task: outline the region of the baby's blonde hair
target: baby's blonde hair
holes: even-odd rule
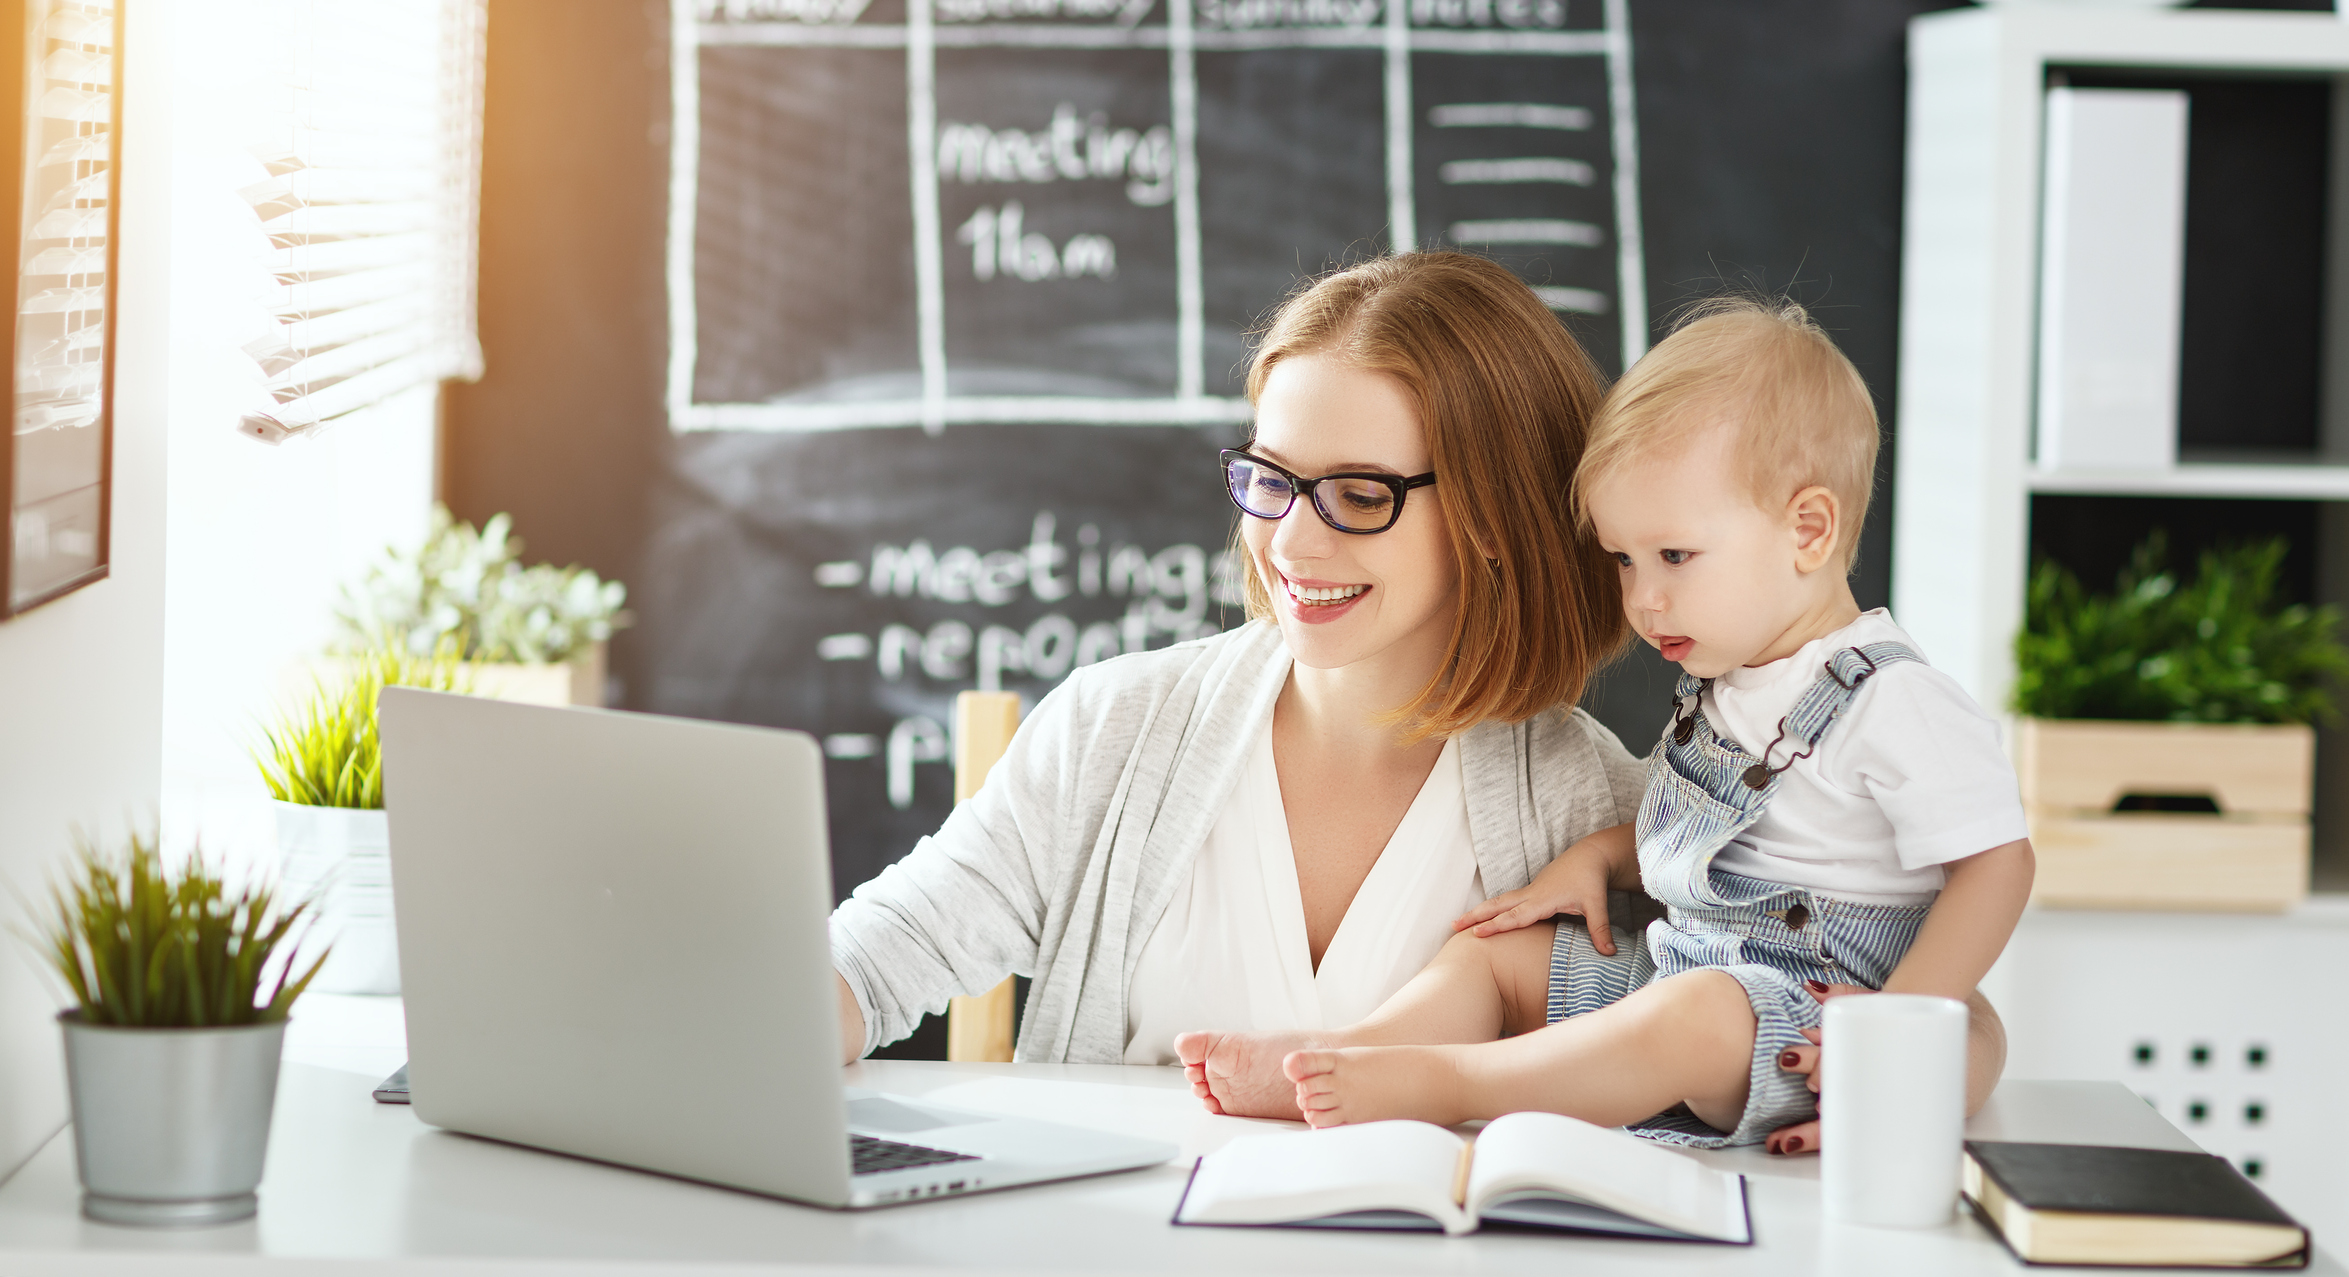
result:
[[[1784,298],[1725,297],[1701,303],[1617,382],[1599,411],[1574,482],[1575,506],[1587,524],[1589,495],[1597,483],[1630,464],[1676,449],[1721,426],[1733,429],[1732,452],[1755,504],[1770,512],[1807,486],[1824,486],[1839,498],[1845,570],[1853,567],[1871,493],[1880,434],[1871,395],[1860,374],[1801,305]]]

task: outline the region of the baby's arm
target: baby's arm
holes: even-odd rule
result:
[[[1917,938],[1884,987],[1885,992],[1922,993],[1967,1000],[2007,943],[2029,896],[2034,870],[2034,855],[2028,839],[2022,839],[1946,864],[1946,884],[1935,900]]]
[[[1475,906],[1453,923],[1455,931],[1472,928],[1478,937],[1487,937],[1528,926],[1564,913],[1583,917],[1595,949],[1604,956],[1616,952],[1609,929],[1608,890],[1636,890],[1640,885],[1634,824],[1628,822],[1590,834],[1569,847],[1539,873],[1527,887],[1497,895]]]

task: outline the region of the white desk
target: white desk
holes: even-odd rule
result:
[[[130,1230],[81,1220],[70,1137],[62,1134],[0,1189],[0,1271],[31,1276],[155,1271],[204,1277],[323,1268],[398,1273],[465,1274],[572,1270],[674,1272],[680,1263],[794,1265],[799,1272],[919,1268],[1040,1272],[1491,1273],[1520,1277],[1543,1272],[1912,1275],[2021,1272],[1981,1227],[1966,1219],[1926,1233],[1821,1226],[1814,1157],[1779,1160],[1749,1149],[1702,1156],[1750,1174],[1758,1244],[1750,1249],[1501,1233],[1472,1237],[1184,1228],[1167,1224],[1185,1175],[1177,1166],[860,1213],[835,1213],[437,1131],[418,1122],[407,1107],[372,1103],[373,1076],[289,1063],[283,1074],[259,1218],[233,1227],[183,1232]],[[1182,1144],[1185,1159],[1266,1124],[1210,1116],[1197,1109],[1175,1070],[1110,1066],[974,1065],[873,1061],[848,1070],[849,1084],[930,1096],[938,1101],[1147,1135]],[[2195,1148],[2187,1139],[2116,1083],[2008,1083],[1969,1128],[1975,1137]],[[2344,1272],[2328,1255],[2315,1271]]]

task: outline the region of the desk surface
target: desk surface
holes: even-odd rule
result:
[[[406,1107],[372,1103],[372,1076],[292,1063],[284,1070],[258,1219],[208,1231],[148,1232],[83,1221],[69,1135],[60,1135],[0,1189],[0,1267],[19,1273],[83,1274],[169,1266],[176,1273],[245,1271],[253,1254],[278,1259],[263,1268],[312,1268],[322,1258],[388,1261],[364,1267],[398,1271],[501,1270],[603,1260],[672,1270],[677,1262],[806,1266],[819,1269],[946,1268],[973,1270],[1235,1273],[1540,1273],[1563,1263],[1585,1272],[1771,1274],[1962,1274],[2023,1271],[1970,1219],[1920,1233],[1821,1225],[1816,1157],[1781,1159],[1748,1149],[1698,1155],[1750,1175],[1758,1245],[1740,1248],[1515,1234],[1466,1237],[1183,1228],[1167,1224],[1190,1158],[1244,1133],[1289,1125],[1210,1116],[1197,1108],[1175,1069],[870,1061],[846,1071],[848,1084],[929,1097],[939,1102],[1146,1135],[1182,1145],[1184,1161],[1149,1170],[859,1213],[836,1213],[439,1131],[421,1124]],[[1968,1128],[1971,1136],[2194,1149],[2194,1144],[2117,1083],[2009,1082]],[[2345,1271],[2327,1255],[2315,1271]]]

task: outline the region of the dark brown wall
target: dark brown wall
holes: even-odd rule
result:
[[[490,0],[487,37],[487,91],[481,226],[479,323],[487,373],[479,383],[451,385],[444,401],[441,493],[457,517],[477,522],[510,511],[532,561],[578,563],[633,584],[647,534],[646,513],[665,441],[661,402],[665,336],[662,283],[667,151],[666,6],[658,0]],[[625,632],[613,652],[617,673],[632,674]]]

